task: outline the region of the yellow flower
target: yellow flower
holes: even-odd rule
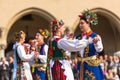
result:
[[[45,32],[42,32],[42,35],[45,35]]]
[[[21,34],[21,37],[24,37],[24,34]]]

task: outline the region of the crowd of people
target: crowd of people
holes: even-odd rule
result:
[[[13,72],[13,65],[14,61],[13,57],[9,57],[7,60],[5,57],[2,57],[0,60],[0,80],[11,80],[11,79]]]
[[[120,80],[120,57],[118,56],[113,55],[113,56],[107,54],[99,56],[100,61],[100,65],[102,69],[103,73],[105,77],[105,79],[103,80]],[[3,56],[0,60],[0,80],[11,80],[11,79],[13,72],[13,66],[14,58],[12,57],[8,57],[7,59],[4,57]],[[71,59],[70,53],[66,52],[67,54],[66,56],[71,65],[74,76],[74,79],[77,80],[77,74],[78,76],[77,67],[77,58],[75,58]]]
[[[105,54],[104,56],[104,54],[99,56],[100,61],[100,65],[102,69],[104,76],[105,79],[103,80],[120,80],[120,57],[116,55]],[[75,80],[77,80],[77,74],[78,76],[77,67],[77,60],[78,62],[77,58],[77,57],[73,59],[70,59],[71,66],[73,71]]]
[[[105,56],[100,56],[100,64],[102,68],[103,72],[104,75],[106,80],[120,80],[120,57],[115,55],[113,56],[103,55]]]

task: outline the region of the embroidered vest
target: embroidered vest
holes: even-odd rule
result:
[[[64,56],[64,50],[58,48],[57,45],[57,40],[58,39],[52,41],[52,42],[53,54],[54,52],[53,57],[54,58],[63,58]]]
[[[85,61],[89,64],[88,65],[93,66],[97,66],[101,63],[100,62],[98,58],[98,56],[95,56],[97,57],[93,59],[93,56],[96,55],[97,55],[97,51],[95,50],[94,43],[90,44],[84,49],[84,58],[86,58],[86,60],[89,56],[89,60]],[[89,37],[88,35],[88,38],[91,37],[93,38],[96,37],[97,34],[96,33],[92,33]],[[81,39],[82,35],[81,37],[81,34],[80,34],[76,36],[76,39]]]
[[[90,44],[84,49],[89,49],[88,50],[88,51],[88,52],[85,52],[84,57],[89,57],[90,56],[97,55],[97,51],[95,50],[94,43]],[[90,38],[89,37],[93,38],[97,36],[98,35],[94,32],[88,36],[86,37]],[[80,34],[78,34],[75,38],[80,40],[81,38],[82,40],[82,35]],[[87,50],[85,50],[86,51],[87,51]]]
[[[44,46],[47,44],[42,44],[40,49],[39,52],[40,55],[45,55],[44,50]],[[38,63],[41,63],[40,59],[38,59]]]

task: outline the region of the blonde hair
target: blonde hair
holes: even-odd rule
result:
[[[20,38],[23,38],[25,36],[25,32],[23,31],[18,31],[20,32],[16,32],[15,35],[14,40],[16,41],[20,41]]]

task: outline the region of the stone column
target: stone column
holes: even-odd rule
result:
[[[4,45],[5,41],[4,39],[3,32],[4,28],[2,27],[0,27],[0,58],[3,57],[5,57],[4,53],[5,55],[5,43]]]
[[[0,58],[3,57],[5,57],[4,52],[5,54],[4,50],[5,52],[5,45],[4,44],[0,44]]]

